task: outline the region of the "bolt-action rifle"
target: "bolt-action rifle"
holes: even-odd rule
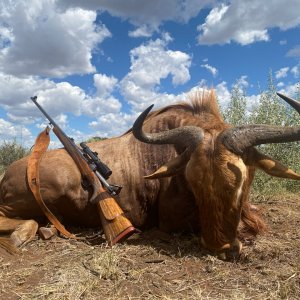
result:
[[[112,173],[110,169],[98,158],[97,153],[93,152],[85,143],[81,143],[82,149],[76,145],[73,139],[68,137],[55,122],[40,105],[37,101],[37,96],[30,98],[49,121],[52,127],[54,133],[61,142],[65,149],[75,162],[82,176],[83,182],[92,188],[93,192],[90,201],[96,204],[100,214],[100,218],[106,239],[110,245],[112,245],[125,239],[135,232],[136,230],[128,219],[124,215],[124,213],[116,201],[113,197],[119,193],[122,187],[115,185],[110,185],[106,180]]]

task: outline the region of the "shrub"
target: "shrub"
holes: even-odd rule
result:
[[[299,114],[293,109],[285,104],[283,100],[276,95],[276,89],[273,83],[272,74],[270,72],[269,79],[268,89],[261,92],[259,104],[250,111],[246,111],[245,91],[241,91],[237,86],[234,86],[231,92],[231,100],[227,108],[223,114],[226,121],[232,125],[251,124],[266,124],[282,126],[295,126],[299,124]],[[258,146],[257,148],[267,155],[279,161],[296,172],[300,173],[300,159],[299,161],[300,145],[299,141],[292,143],[269,144]],[[268,194],[276,194],[289,192],[298,193],[300,190],[300,186],[298,181],[272,177],[258,170],[256,174],[253,186],[254,192],[267,195]],[[299,91],[296,97],[299,97],[300,93],[300,84],[299,86]]]
[[[9,142],[5,142],[1,145],[0,146],[0,171],[1,173],[6,170],[7,167],[13,162],[29,154],[29,150],[20,145],[14,140],[15,141]]]
[[[96,137],[92,137],[86,140],[86,143],[95,142],[107,139],[106,137],[102,137],[94,136]]]

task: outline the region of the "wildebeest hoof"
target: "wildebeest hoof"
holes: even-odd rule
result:
[[[40,227],[38,230],[38,232],[40,236],[43,240],[47,240],[51,238],[55,235],[57,235],[57,229],[53,226],[49,227]]]

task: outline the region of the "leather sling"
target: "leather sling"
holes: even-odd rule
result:
[[[39,169],[40,163],[49,145],[50,141],[50,132],[51,128],[47,126],[47,128],[39,134],[35,142],[32,152],[29,157],[27,167],[27,178],[29,186],[39,206],[48,219],[61,234],[68,238],[78,238],[66,230],[65,228],[55,216],[48,208],[44,202],[41,195],[40,188],[40,182]]]

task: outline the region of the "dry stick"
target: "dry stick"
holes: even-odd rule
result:
[[[288,278],[283,281],[284,282],[285,282],[296,276],[297,272],[295,273]]]

